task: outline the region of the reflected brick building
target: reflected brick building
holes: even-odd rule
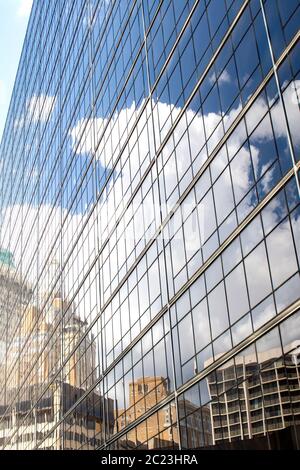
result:
[[[148,441],[148,449],[171,448],[178,449],[180,440],[178,427],[174,429],[170,428],[170,423],[176,421],[176,417],[177,411],[174,403],[171,407],[167,406],[163,408],[155,415],[149,418],[146,423],[138,428],[138,431],[134,430],[127,435],[127,442],[121,443],[121,447],[128,448],[132,448],[136,447],[143,448],[143,444]],[[146,377],[129,384],[129,407],[125,410],[118,410],[118,417],[116,420],[116,430],[119,431],[138,418],[170,394],[169,388],[168,379],[161,377]],[[192,415],[188,420],[187,435],[183,435],[181,438],[183,442],[192,441],[195,447],[199,447],[212,444],[212,434],[209,409],[207,408],[205,413],[197,413],[197,408],[190,402],[186,400],[180,403],[181,408],[186,410]],[[183,413],[179,409],[180,416]]]

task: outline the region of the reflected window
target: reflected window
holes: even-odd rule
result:
[[[262,302],[255,308],[252,311],[252,318],[254,329],[255,330],[256,330],[266,323],[273,317],[275,316],[276,312],[273,296],[274,295],[270,295],[269,297]]]
[[[178,325],[178,330],[180,346],[181,359],[181,363],[185,363],[189,359],[195,354],[194,346],[193,331],[192,317],[189,313]]]
[[[244,145],[239,151],[232,161],[230,165],[234,191],[235,199],[236,203],[239,203],[241,200],[248,192],[254,184],[254,179],[251,159],[250,152],[248,145]]]
[[[258,57],[256,43],[254,33],[251,27],[246,34],[237,48],[235,53],[237,69],[240,83],[242,87],[252,74],[258,63]]]
[[[300,290],[300,281],[299,272],[281,286],[275,293],[275,299],[278,313],[282,310],[290,305],[298,299]]]
[[[241,259],[242,257],[240,242],[239,238],[236,238],[224,251],[222,255],[223,267],[225,275],[235,266],[236,266]]]
[[[263,233],[260,215],[257,215],[251,222],[242,232],[240,237],[244,255],[246,255],[261,241],[263,237]]]
[[[201,239],[202,243],[204,243],[216,229],[216,221],[213,200],[212,191],[210,190],[207,194],[202,200],[198,206],[198,210],[199,220]]]
[[[235,64],[233,57],[226,66],[218,79],[219,88],[222,112],[226,113],[228,109],[233,103],[237,96],[239,91],[238,82]]]
[[[257,180],[262,176],[275,160],[277,157],[277,153],[273,138],[273,133],[270,118],[268,114],[258,126],[253,133],[249,139],[252,156],[253,165],[256,179]]]
[[[211,340],[210,328],[208,312],[207,303],[206,299],[205,299],[193,309],[192,313],[194,328],[195,341],[196,347],[196,351],[203,349]]]
[[[246,338],[251,334],[253,330],[252,329],[251,318],[250,314],[248,314],[234,325],[232,328],[232,338],[233,344],[234,346],[239,343]]]

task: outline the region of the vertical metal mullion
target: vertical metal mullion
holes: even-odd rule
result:
[[[59,266],[61,306],[60,304],[61,326],[61,340],[60,349],[61,347],[60,356],[61,361],[60,368],[60,373],[58,377],[59,382],[60,404],[60,413],[59,420],[63,415],[63,407],[65,398],[63,385],[64,369],[62,365],[64,361],[64,316],[63,307],[64,299],[63,270],[63,191],[60,180],[61,189],[60,192],[60,255]],[[63,169],[63,161],[62,157],[63,151],[61,147],[62,135],[62,130],[61,121],[60,119],[59,132],[59,146],[58,157],[60,160],[59,164],[60,172],[60,179],[62,181]],[[64,449],[65,441],[65,421],[62,421],[60,428],[61,447]],[[59,18],[59,24],[58,29],[59,43],[61,46],[61,20],[62,16],[60,13]],[[61,113],[61,85],[58,88],[59,98],[58,96],[59,114]],[[61,55],[59,52],[58,57],[58,62],[60,81],[62,76],[61,69]],[[59,6],[61,8],[60,3]]]
[[[143,30],[144,36],[144,44],[146,68],[147,80],[151,110],[151,120],[155,157],[154,155],[155,162],[154,162],[157,181],[159,207],[160,225],[162,222],[162,212],[161,195],[159,179],[159,174],[157,154],[157,147],[155,129],[153,110],[153,101],[152,97],[153,91],[151,86],[147,42],[147,36],[146,32],[144,11],[143,4],[143,0],[140,0]],[[178,439],[179,451],[182,448],[179,418],[178,397],[176,386],[176,375],[173,342],[171,315],[169,303],[170,296],[169,295],[169,291],[167,275],[167,264],[166,259],[165,246],[162,233],[161,232],[162,242],[162,249],[164,265],[166,289],[167,290],[168,308],[168,314],[170,329],[171,357],[172,355],[172,370],[174,386],[174,396],[178,435]],[[172,409],[170,404],[170,412],[172,418]],[[173,423],[171,423],[172,427],[173,429]]]

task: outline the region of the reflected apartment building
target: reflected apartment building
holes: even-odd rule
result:
[[[261,353],[260,364],[256,363],[256,355],[252,354],[241,357],[236,363],[236,372],[233,365],[218,369],[217,376],[208,377],[208,384],[211,401],[210,406],[210,417],[212,425],[213,444],[228,442],[244,439],[263,438],[269,431],[279,431],[294,425],[300,426],[300,342],[289,345],[289,352],[282,357],[282,352],[277,347]],[[240,385],[231,388],[229,384],[234,383],[235,371]]]
[[[25,450],[33,441],[35,445],[47,435],[50,429],[56,426],[56,431],[54,435],[44,440],[42,448],[55,450],[80,448],[88,450],[96,449],[100,442],[96,437],[102,433],[103,419],[101,412],[104,403],[97,389],[86,399],[82,399],[87,391],[96,381],[95,370],[95,346],[92,338],[86,337],[81,348],[69,357],[69,351],[79,338],[79,334],[86,328],[86,324],[77,316],[74,306],[64,299],[59,291],[48,298],[49,307],[46,316],[39,320],[41,313],[36,306],[30,305],[22,310],[19,329],[7,350],[5,363],[7,374],[5,378],[5,384],[9,397],[15,396],[14,406],[0,405],[1,424],[0,433],[0,444],[10,450]],[[69,411],[78,400],[82,401],[80,408],[68,416],[64,423],[60,424],[61,415]],[[61,362],[68,357],[63,376],[58,373]],[[40,363],[33,374],[27,374],[34,362]],[[28,349],[23,347],[29,337],[32,343]],[[63,331],[57,329],[61,324],[62,315],[64,315]],[[24,427],[23,419],[26,415],[30,416]],[[51,379],[51,384],[44,392],[45,386]],[[112,404],[107,404],[108,408],[113,409]],[[18,392],[22,386],[22,395]],[[111,417],[111,427],[113,424],[113,417]]]
[[[113,0],[34,0],[0,148],[0,248],[0,321],[1,361],[0,416],[1,448],[52,449],[257,448],[299,448],[298,353],[300,334],[300,198],[299,171],[300,0]]]

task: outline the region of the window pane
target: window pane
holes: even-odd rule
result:
[[[226,329],[229,325],[224,286],[224,283],[222,282],[209,294],[208,298],[209,308],[209,312],[213,339]]]
[[[263,233],[261,221],[259,214],[246,228],[241,234],[241,241],[244,255],[247,255],[259,242],[263,237]]]
[[[216,228],[216,221],[215,217],[213,200],[212,195],[212,191],[210,190],[200,203],[198,207],[200,231],[202,244],[207,240]]]
[[[255,306],[258,302],[268,295],[271,290],[271,284],[267,260],[266,252],[265,247],[263,242],[245,259],[245,265],[247,281],[248,286],[249,290],[250,302],[251,306]]]
[[[243,198],[254,184],[254,178],[253,174],[251,158],[249,148],[245,144],[240,150],[234,158],[230,164],[233,183],[235,199],[237,204]]]
[[[234,346],[243,340],[252,333],[252,329],[251,320],[250,314],[248,314],[236,324],[232,327],[232,336],[233,344]]]
[[[192,313],[193,317],[194,329],[195,335],[196,351],[198,351],[207,345],[211,341],[210,328],[208,314],[207,302],[205,298],[201,303],[194,308]]]
[[[195,354],[194,347],[193,333],[192,324],[192,318],[190,313],[178,324],[178,329],[180,345],[181,359],[182,363],[186,362],[189,358]]]

